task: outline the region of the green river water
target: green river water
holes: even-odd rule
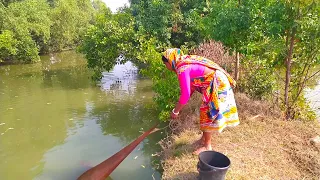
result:
[[[36,179],[47,180],[64,180],[75,179],[86,170],[109,157],[131,142],[145,130],[153,126],[157,120],[157,115],[151,108],[147,108],[152,102],[151,81],[138,78],[137,69],[129,62],[124,65],[116,65],[112,72],[103,74],[103,78],[98,86],[91,81],[91,72],[87,69],[85,60],[81,55],[71,51],[41,57],[41,62],[33,64],[21,65],[10,65],[0,66],[0,180]],[[146,138],[120,165],[112,174],[110,179],[120,180],[131,179],[160,179],[160,174],[152,165],[157,159],[151,155],[159,150],[157,143],[162,135],[158,132]]]

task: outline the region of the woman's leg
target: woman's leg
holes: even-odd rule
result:
[[[198,146],[198,148],[192,153],[196,155],[197,155],[204,151],[211,150],[212,150],[211,140],[212,138],[212,132],[203,132],[203,135],[201,139],[200,140],[204,139],[203,140],[203,143]]]
[[[192,153],[197,155],[203,151],[210,150],[212,150],[211,141],[212,131],[210,125],[210,124],[212,121],[208,115],[209,109],[207,103],[203,103],[200,107],[200,129],[202,132],[202,136],[200,140],[197,142],[200,142],[198,148]]]
[[[205,143],[205,138],[203,132],[200,139],[198,139],[195,143],[194,141],[194,145],[204,145]]]
[[[203,132],[204,140],[204,147],[208,150],[212,150],[211,141],[212,136],[212,132]]]

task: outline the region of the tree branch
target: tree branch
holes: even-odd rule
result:
[[[308,78],[307,77],[307,81],[314,77],[315,76],[320,73],[320,70],[317,71],[312,75]]]
[[[284,80],[279,73],[275,71],[275,73],[277,76],[277,78],[283,82],[285,82],[285,78]]]
[[[292,105],[290,107],[291,109],[294,104],[295,104],[299,97],[305,87],[307,81],[307,77],[311,66],[309,65],[307,69],[307,72],[305,76],[304,75],[304,80],[303,80],[301,85],[298,85],[298,92],[296,96],[292,102]]]

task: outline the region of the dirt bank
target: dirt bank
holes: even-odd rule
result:
[[[271,106],[265,102],[250,100],[245,94],[237,94],[236,97],[241,124],[237,127],[225,129],[220,135],[215,135],[212,143],[214,150],[224,153],[231,159],[231,167],[227,174],[227,179],[316,179],[320,179],[320,149],[319,145],[312,143],[310,139],[320,134],[320,128],[317,122],[284,121],[281,117],[281,112]],[[198,161],[197,156],[191,155],[194,148],[193,143],[201,136],[197,126],[198,118],[197,106],[199,97],[194,97],[189,106],[185,108],[179,121],[175,123],[170,123],[175,133],[162,141],[160,143],[163,149],[162,158],[162,166],[164,170],[162,178],[166,180],[181,179],[196,179],[198,175],[196,165]]]

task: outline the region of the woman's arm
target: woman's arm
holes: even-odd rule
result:
[[[176,113],[179,113],[186,104],[182,104],[179,102],[178,101],[174,109],[175,114]],[[194,86],[190,86],[191,91],[190,96],[192,96],[192,95],[195,91],[195,87]]]
[[[185,105],[186,104],[182,104],[178,102],[177,103],[173,111],[175,113],[179,113],[181,110]]]
[[[194,92],[194,88],[191,88],[190,85],[190,77],[188,69],[184,70],[186,71],[180,73],[178,76],[180,88],[180,98],[172,112],[171,115],[172,118],[176,118],[181,110],[187,103],[190,98],[191,94]]]
[[[187,104],[181,104],[180,101],[178,102],[177,103],[175,107],[175,112],[177,113]],[[190,98],[195,91],[195,87],[194,86],[190,86],[190,90],[191,90],[189,98],[190,100]]]
[[[192,95],[195,91],[195,87],[191,85],[190,86],[191,91],[190,96],[192,96]]]

